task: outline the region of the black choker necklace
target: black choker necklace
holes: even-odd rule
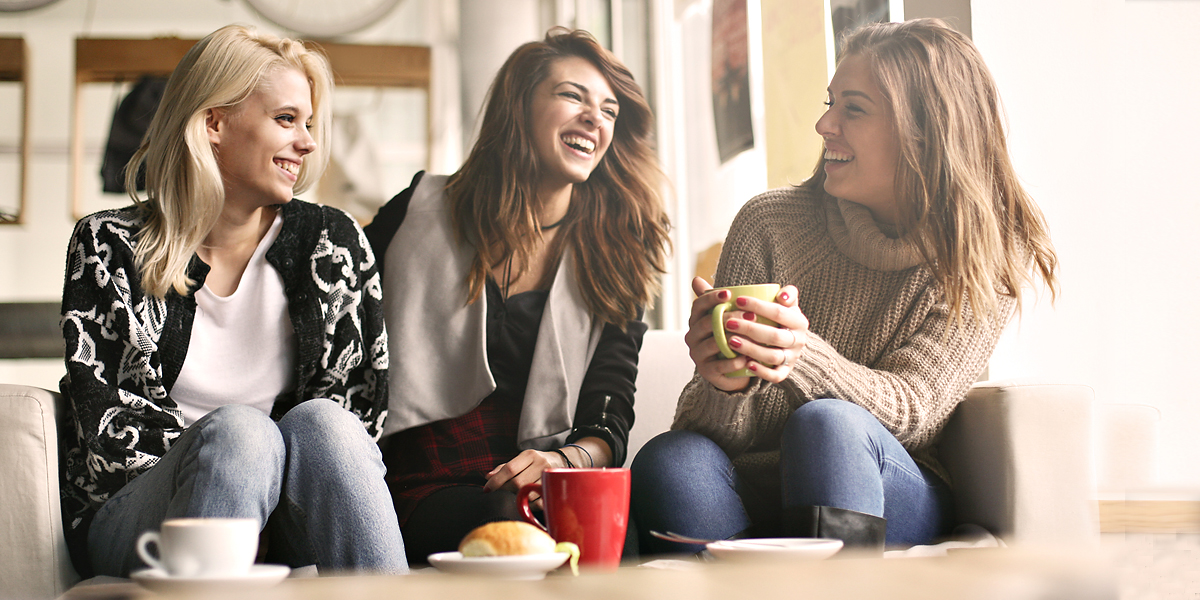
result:
[[[564,217],[555,222],[551,224],[539,227],[539,231],[544,231],[556,228],[557,227],[564,223],[567,217],[565,215]]]

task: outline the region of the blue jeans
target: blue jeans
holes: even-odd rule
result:
[[[408,568],[396,515],[384,479],[385,470],[379,450],[357,417],[330,400],[314,399],[294,407],[277,423],[253,407],[231,404],[212,411],[184,431],[155,466],[122,487],[99,510],[88,532],[88,553],[96,575],[124,576],[143,566],[135,551],[136,540],[144,531],[157,530],[165,519],[181,517],[222,517],[255,518],[265,525],[269,559],[295,567],[317,564],[319,571],[360,571],[382,573],[406,573]]]
[[[648,530],[669,531],[706,539],[725,539],[744,533],[761,537],[790,535],[778,529],[779,513],[792,506],[831,506],[886,517],[888,546],[927,544],[949,529],[953,502],[946,484],[927,469],[917,465],[898,441],[867,410],[849,402],[826,398],[801,405],[786,422],[781,441],[780,490],[754,489],[741,477],[726,454],[709,438],[691,431],[671,431],[655,437],[642,448],[632,464],[632,511],[640,532],[639,546],[644,553],[699,552],[703,547],[671,543],[647,535]]]

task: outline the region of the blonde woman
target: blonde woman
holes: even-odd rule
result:
[[[936,19],[868,25],[849,36],[829,89],[828,110],[815,125],[826,146],[813,177],[798,187],[770,191],[748,202],[733,223],[715,277],[719,286],[769,282],[784,284],[776,303],[748,299],[724,326],[740,356],[729,360],[718,354],[707,312],[729,296],[697,280],[687,339],[698,372],[680,398],[673,430],[649,442],[634,461],[634,510],[639,527],[702,537],[767,536],[836,537],[853,546],[925,544],[947,532],[953,517],[947,477],[930,447],[951,413],[986,364],[1000,334],[1035,274],[1054,292],[1056,260],[1040,210],[1021,187],[1010,163],[994,82],[974,45]],[[643,551],[680,551],[701,549],[643,538]],[[734,379],[725,375],[745,367],[756,376]],[[756,322],[761,315],[783,325],[779,329]]]
[[[149,131],[126,173],[133,206],[90,215],[77,224],[69,246],[62,307],[67,373],[60,386],[71,406],[63,487],[65,528],[79,573],[125,576],[140,565],[133,548],[138,535],[172,517],[250,517],[266,527],[268,560],[296,566],[314,564],[322,571],[406,572],[405,553],[383,475],[384,469],[376,443],[386,414],[387,354],[378,271],[360,227],[341,211],[292,199],[320,177],[327,160],[332,82],[327,60],[297,42],[230,25],[197,42],[174,70]],[[148,197],[139,199],[133,182],[144,162]]]
[[[451,176],[419,174],[412,185],[386,205],[366,230],[384,270],[385,310],[392,343],[391,401],[385,454],[389,483],[410,553],[417,561],[434,552],[454,550],[467,532],[486,521],[518,518],[515,493],[523,484],[538,481],[546,468],[621,466],[633,415],[633,396],[639,347],[646,326],[639,318],[653,296],[666,251],[668,222],[657,191],[659,171],[651,145],[653,114],[629,71],[587,32],[557,29],[514,50],[493,81],[478,140],[462,168]]]

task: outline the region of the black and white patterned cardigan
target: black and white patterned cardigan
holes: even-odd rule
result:
[[[125,484],[153,466],[184,430],[183,417],[170,394],[186,356],[196,309],[195,294],[169,293],[164,300],[147,295],[140,285],[140,276],[134,264],[135,241],[144,221],[137,207],[95,213],[77,223],[68,250],[61,319],[67,373],[59,385],[71,408],[64,433],[63,518],[76,566],[86,555],[86,531],[97,509]],[[360,226],[341,210],[294,200],[281,206],[282,229],[265,256],[281,276],[297,341],[297,388],[275,399],[271,417],[277,420],[295,405],[313,398],[331,399],[358,416],[372,437],[379,439],[387,407],[388,344],[384,326],[380,277],[374,257]],[[189,274],[200,287],[210,268],[194,256]]]

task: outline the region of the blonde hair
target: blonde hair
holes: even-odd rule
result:
[[[449,178],[447,188],[456,235],[474,244],[477,252],[467,277],[469,303],[479,299],[489,270],[514,255],[524,269],[539,237],[536,196],[539,166],[531,132],[533,92],[550,73],[552,63],[570,57],[582,57],[597,68],[617,96],[620,112],[607,153],[585,182],[575,184],[565,223],[550,252],[557,253],[569,245],[578,264],[578,283],[590,310],[606,322],[622,327],[652,301],[665,268],[669,223],[658,190],[661,175],[652,143],[653,113],[629,70],[586,31],[554,28],[540,41],[523,44],[510,55],[491,85],[479,137],[461,169]]]
[[[1010,161],[999,98],[994,81],[973,42],[936,19],[915,19],[907,22],[870,24],[851,32],[844,41],[842,59],[856,55],[867,59],[877,84],[892,108],[900,146],[896,183],[900,230],[915,243],[942,290],[954,318],[959,319],[967,305],[976,313],[997,314],[996,293],[1013,296],[1020,306],[1021,289],[1032,284],[1035,271],[1055,298],[1057,294],[1057,259],[1042,212],[1021,185]],[[813,177],[802,185],[821,192],[824,188],[824,158],[819,159]]]
[[[328,162],[331,108],[327,100],[332,90],[332,74],[326,58],[299,41],[282,38],[233,24],[217,30],[196,43],[178,64],[169,79],[161,103],[138,150],[126,168],[126,190],[142,209],[146,222],[138,237],[135,254],[143,289],[149,294],[162,298],[171,290],[185,296],[193,282],[187,274],[192,256],[214,226],[224,206],[224,188],[215,153],[208,139],[206,119],[213,109],[235,107],[259,89],[268,75],[279,69],[292,68],[304,73],[311,89],[313,112],[310,133],[317,147],[302,162],[295,189],[298,194],[318,181]],[[145,165],[146,199],[137,194],[136,177],[141,164]]]

